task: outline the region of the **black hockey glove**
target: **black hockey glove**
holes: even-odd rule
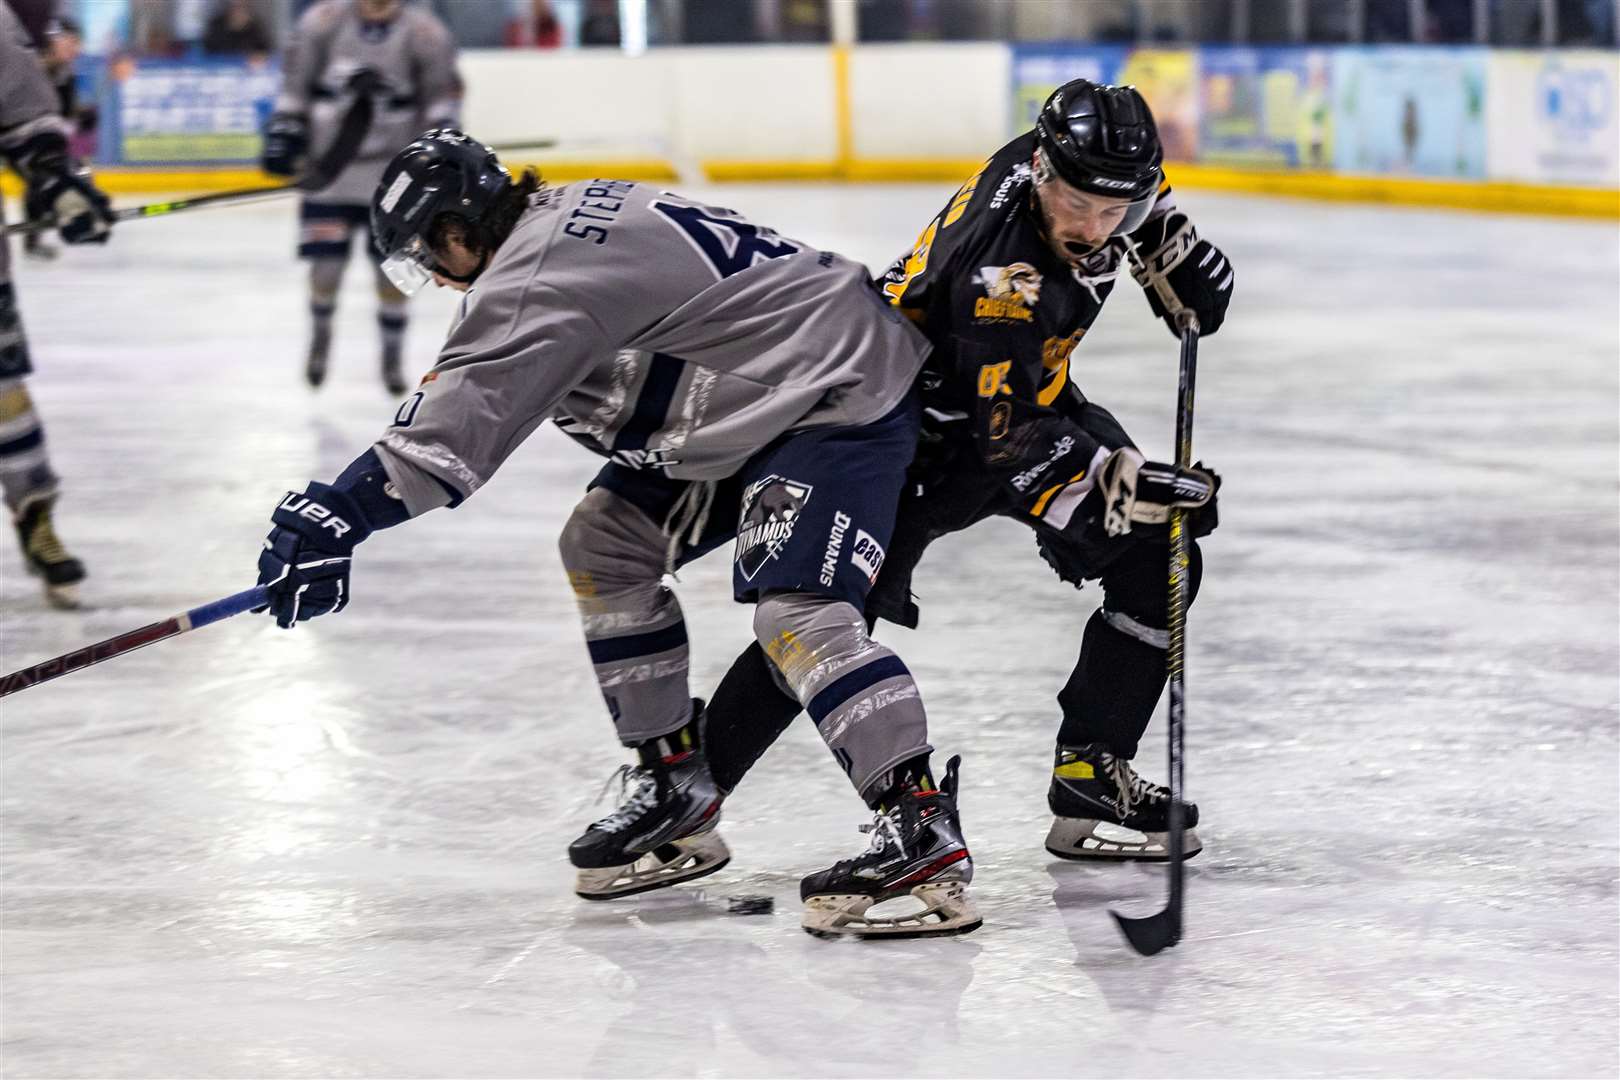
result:
[[[1133,267],[1133,275],[1144,290],[1153,313],[1164,320],[1178,338],[1181,333],[1177,318],[1184,310],[1196,314],[1201,336],[1214,335],[1223,322],[1231,297],[1235,274],[1230,262],[1218,248],[1199,237],[1195,228],[1182,213],[1170,213],[1163,221],[1162,240],[1152,252],[1139,251],[1142,260]]]
[[[309,146],[309,130],[306,118],[298,114],[286,113],[277,113],[270,118],[264,133],[261,160],[261,167],[264,172],[274,175],[291,177],[298,173]]]
[[[289,492],[272,515],[273,525],[258,561],[258,584],[269,587],[269,604],[255,611],[270,610],[281,628],[290,628],[297,622],[344,609],[350,597],[349,579],[352,549],[373,532],[360,506],[350,495],[324,484],[312,482],[302,494]]]
[[[75,164],[68,154],[65,140],[57,134],[35,140],[35,145],[26,147],[18,156],[19,169],[26,178],[25,213],[29,220],[49,219],[53,221],[66,243],[106,243],[114,219],[108,197],[94,185],[87,170]]]
[[[1162,525],[1167,522],[1170,508],[1197,509],[1209,504],[1219,487],[1219,476],[1200,464],[1183,470],[1166,463],[1146,461],[1138,450],[1127,447],[1113,451],[1104,462],[1098,476],[1098,488],[1103,501],[1103,524],[1108,536],[1118,536],[1130,533],[1135,525]]]

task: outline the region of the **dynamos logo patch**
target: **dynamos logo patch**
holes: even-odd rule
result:
[[[745,580],[751,581],[765,564],[776,556],[791,537],[796,523],[813,490],[810,486],[772,475],[755,482],[743,492],[741,522],[738,533],[735,560]]]

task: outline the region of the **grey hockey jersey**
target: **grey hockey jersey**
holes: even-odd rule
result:
[[[329,145],[355,96],[348,83],[361,69],[368,69],[381,79],[381,88],[374,93],[375,118],[355,160],[329,187],[311,197],[311,201],[330,204],[368,204],[387,162],[417,135],[431,127],[454,126],[458,116],[460,87],[454,41],[445,26],[427,9],[408,3],[390,23],[368,23],[361,19],[355,0],[321,0],[300,17],[283,55],[283,85],[274,109],[309,116],[312,153],[317,156]]]
[[[822,426],[867,424],[901,403],[928,354],[927,339],[874,291],[865,266],[758,227],[736,214],[628,181],[596,180],[540,190],[470,292],[435,366],[375,447],[411,515],[473,494],[532,431],[549,417],[578,441],[624,464],[679,479],[710,480],[731,475],[754,453],[787,432]]]

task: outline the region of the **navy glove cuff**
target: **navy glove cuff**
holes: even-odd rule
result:
[[[357,502],[344,492],[325,484],[312,481],[303,493],[288,492],[272,515],[273,523],[282,528],[298,533],[309,545],[322,551],[347,555],[373,531],[366,516]]]

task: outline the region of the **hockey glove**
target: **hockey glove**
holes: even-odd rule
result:
[[[1213,335],[1223,322],[1231,297],[1235,274],[1230,262],[1218,248],[1199,237],[1195,228],[1182,213],[1170,213],[1163,221],[1162,242],[1133,267],[1133,275],[1144,290],[1153,313],[1165,321],[1175,336],[1180,337],[1178,318],[1183,311],[1190,311],[1197,316],[1201,337]]]
[[[309,130],[306,118],[300,115],[288,113],[278,113],[271,117],[264,132],[261,160],[261,167],[264,172],[274,175],[291,177],[298,173],[309,146]]]
[[[359,505],[348,495],[325,484],[311,483],[303,494],[289,492],[272,515],[274,526],[266,539],[258,563],[258,585],[269,586],[269,603],[256,611],[270,610],[281,628],[290,628],[297,622],[344,609],[350,597],[349,579],[352,550],[373,531]]]
[[[106,243],[114,219],[108,197],[94,185],[87,170],[76,165],[67,153],[66,142],[59,136],[38,139],[39,146],[25,149],[18,159],[20,168],[26,178],[25,213],[29,220],[50,219],[54,221],[64,241],[68,243]]]
[[[1112,537],[1130,533],[1134,525],[1165,525],[1171,507],[1190,509],[1201,508],[1210,502],[1219,486],[1219,477],[1200,465],[1182,470],[1171,464],[1146,461],[1138,450],[1127,447],[1112,451],[1100,470],[1098,486],[1103,499],[1105,531]]]

